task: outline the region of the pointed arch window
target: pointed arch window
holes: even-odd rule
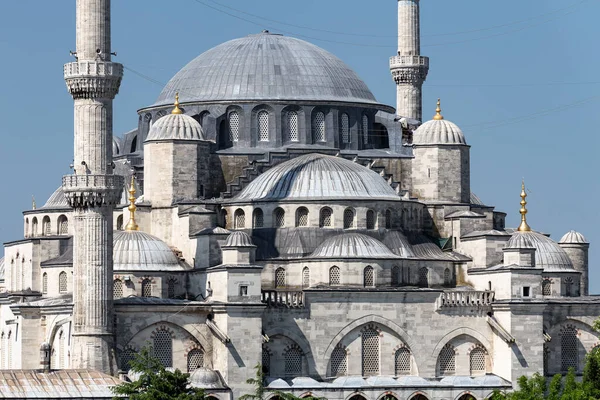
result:
[[[317,112],[315,115],[314,125],[315,133],[315,140],[318,142],[325,142],[326,140],[325,116],[323,112]]]
[[[117,230],[123,230],[123,216],[122,214],[117,217]]]
[[[486,351],[480,347],[476,347],[471,351],[469,355],[470,365],[470,371],[471,375],[478,375],[485,374],[486,370]]]
[[[542,294],[545,296],[550,296],[552,293],[552,284],[551,280],[547,279],[545,279],[542,283]]]
[[[238,142],[239,140],[240,126],[240,116],[238,112],[237,111],[233,111],[229,113],[229,123],[230,141],[234,142]]]
[[[262,228],[264,225],[264,215],[262,209],[259,208],[254,210],[253,215],[253,227],[256,228]]]
[[[365,287],[373,287],[374,285],[374,271],[373,267],[369,266],[367,266],[364,270],[363,272],[364,284]]]
[[[308,267],[304,267],[302,273],[302,277],[303,287],[309,287],[310,285],[310,271]]]
[[[276,272],[275,273],[275,279],[276,287],[280,288],[281,287],[285,287],[286,285],[286,272],[284,268],[277,268]]]
[[[348,114],[344,113],[343,113],[341,117],[341,129],[342,143],[346,143],[344,144],[350,143],[350,133],[349,118]]]
[[[409,349],[405,347],[402,347],[395,352],[395,374],[399,376],[400,375],[411,375],[411,353]]]
[[[280,228],[285,226],[285,211],[281,208],[277,208],[274,212],[274,217],[275,227]]]
[[[44,271],[42,278],[42,292],[43,294],[47,294],[48,290],[48,274],[45,272]]]
[[[331,208],[325,207],[320,210],[320,227],[331,227],[332,225],[332,218],[333,212]]]
[[[366,215],[366,219],[367,229],[375,229],[376,221],[376,215],[374,211],[372,210],[368,210]]]
[[[576,372],[579,371],[579,341],[577,335],[578,333],[576,328],[572,326],[567,326],[561,330],[561,370],[566,373],[570,368],[574,368]]]
[[[269,141],[269,114],[267,111],[263,110],[258,113],[258,123],[259,141]]]
[[[438,370],[440,376],[454,375],[456,367],[456,356],[455,349],[451,346],[447,345],[442,349],[438,358]]]
[[[286,351],[284,355],[285,365],[285,374],[289,376],[296,376],[302,374],[303,354],[302,350],[296,345],[294,345]]]
[[[192,349],[187,356],[187,372],[190,373],[200,368],[204,368],[204,351],[200,349]]]
[[[151,280],[146,278],[142,280],[141,287],[142,297],[152,297],[152,284]]]
[[[123,298],[123,281],[119,279],[115,279],[113,282],[113,297],[114,299],[118,299]]]
[[[67,273],[63,271],[59,274],[59,292],[62,293],[66,293],[68,289],[67,280]]]
[[[385,223],[386,229],[391,229],[392,227],[392,215],[391,210],[386,210],[385,215]]]
[[[343,376],[347,375],[347,354],[346,350],[342,347],[338,346],[333,350],[331,357],[330,365],[331,365],[330,371],[332,377],[336,377]]]
[[[341,277],[340,271],[339,267],[335,266],[334,266],[330,268],[329,273],[329,282],[330,286],[336,285],[340,285]]]
[[[36,217],[35,216],[32,220],[32,234],[34,237],[38,235],[38,221]]]
[[[175,297],[176,279],[174,278],[169,278],[167,282],[167,295],[169,299],[174,299]]]
[[[234,228],[237,229],[244,229],[245,227],[245,212],[241,209],[237,209],[234,214]]]
[[[370,376],[379,375],[380,367],[380,338],[379,333],[374,327],[369,327],[363,331],[361,336],[362,348],[362,376]]]
[[[136,352],[133,348],[129,347],[127,347],[121,352],[120,357],[120,368],[124,371],[128,372],[130,369],[130,362],[135,359]]]
[[[422,287],[428,287],[429,285],[429,273],[428,268],[424,267],[423,267],[419,269],[419,285]]]
[[[42,224],[42,232],[43,236],[50,236],[51,234],[51,229],[50,218],[47,216],[46,215],[43,219]]]
[[[28,237],[29,235],[29,220],[30,219],[26,218],[25,223],[25,237]]]
[[[293,142],[299,142],[299,123],[298,113],[295,111],[288,111],[286,115],[287,115],[288,141]]]
[[[67,235],[68,233],[68,220],[66,216],[65,215],[61,215],[58,219],[58,225],[57,230],[59,235]]]
[[[354,228],[355,224],[355,213],[353,209],[349,208],[346,208],[344,212],[344,221],[343,219],[344,225],[344,229],[349,229]]]
[[[393,266],[391,272],[391,282],[392,286],[397,286],[399,285],[400,269],[398,266]]]
[[[153,336],[153,349],[154,355],[161,363],[165,368],[173,367],[172,335],[166,330],[157,330]]]
[[[297,209],[296,214],[296,227],[307,227],[308,225],[309,210],[305,207],[301,207]]]

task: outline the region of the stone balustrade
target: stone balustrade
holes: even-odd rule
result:
[[[108,205],[115,205],[119,203],[124,185],[124,178],[119,175],[95,175],[88,174],[84,175],[68,175],[63,177],[63,191],[68,202],[74,208],[94,207]]]
[[[390,68],[397,68],[412,67],[417,66],[422,67],[429,68],[429,58],[422,56],[394,56],[390,58]]]
[[[118,92],[123,75],[123,66],[119,63],[96,61],[81,61],[64,64],[64,77],[69,91],[74,99],[113,99]]]
[[[448,291],[441,294],[437,301],[437,308],[460,307],[488,307],[494,302],[494,291]]]
[[[268,305],[266,307],[276,307],[299,308],[305,308],[304,297],[304,291],[288,291],[266,290],[262,290],[262,302]]]

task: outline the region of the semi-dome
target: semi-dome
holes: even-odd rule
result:
[[[406,236],[402,233],[398,231],[388,231],[385,235],[383,242],[393,253],[403,258],[409,258],[416,257],[411,245]]]
[[[589,243],[582,233],[572,230],[571,230],[562,237],[559,242],[561,244],[587,244]]]
[[[413,134],[413,145],[467,145],[466,140],[462,131],[455,123],[445,120],[441,113],[440,103],[438,99],[436,114],[433,119],[422,124]]]
[[[113,256],[114,260],[114,271],[166,271],[181,270],[182,268],[177,257],[172,250],[166,243],[155,237],[146,233],[138,231],[115,231],[114,234]]]
[[[42,208],[50,209],[63,208],[70,208],[65,195],[61,186],[56,189],[48,199]]]
[[[325,101],[377,104],[376,99],[367,86],[350,67],[335,56],[319,47],[299,39],[273,34],[266,31],[262,33],[232,40],[210,49],[193,60],[177,73],[168,83],[159,96],[154,106],[166,105],[172,102],[176,92],[180,92],[182,104],[188,103],[222,101],[257,101],[280,100]]]
[[[378,259],[382,259],[399,258],[392,251],[379,241],[367,235],[358,233],[348,233],[334,236],[326,240],[320,245],[315,250],[311,255],[311,258],[327,258],[342,259],[355,258]]]
[[[157,120],[152,126],[148,134],[146,141],[173,140],[204,140],[204,134],[201,125],[193,118],[182,113],[178,106],[178,101],[177,99],[175,108],[172,113]]]
[[[230,234],[225,243],[223,247],[257,247],[253,243],[251,237],[246,233],[242,231],[235,231]]]
[[[239,201],[297,199],[333,199],[400,200],[399,196],[379,174],[359,164],[343,158],[319,154],[307,154],[282,163],[274,167],[260,175],[234,198]]]
[[[548,237],[538,232],[528,231],[523,232],[517,231],[512,236],[507,243],[506,248],[510,249],[527,248],[535,248],[535,259],[536,267],[541,268],[548,272],[555,271],[569,271],[574,270],[572,262],[567,254],[558,244]]]
[[[198,368],[191,373],[189,377],[189,382],[192,387],[207,389],[224,389],[225,387],[220,376],[218,372],[205,368]]]

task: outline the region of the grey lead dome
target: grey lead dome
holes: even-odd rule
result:
[[[298,39],[264,32],[260,34],[232,40],[208,50],[189,63],[170,80],[159,96],[154,106],[171,104],[177,91],[182,103],[221,101],[290,100],[317,101],[333,101],[357,103],[378,104],[374,96],[367,86],[350,67],[334,55],[317,46]]]

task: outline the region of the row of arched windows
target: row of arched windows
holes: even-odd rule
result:
[[[62,271],[59,275],[58,283],[59,293],[63,294],[68,292],[68,276],[66,272]],[[44,272],[42,276],[42,293],[47,295],[48,291],[48,273]]]
[[[39,230],[39,226],[37,217],[33,217],[31,221],[31,233],[30,230],[30,223],[29,218],[26,218],[25,223],[25,236],[27,237],[31,236],[35,237],[40,235],[43,236],[51,236],[53,233],[51,221],[49,216],[44,216],[42,219],[42,228],[40,233]],[[57,220],[56,230],[54,231],[58,235],[68,235],[69,227],[68,222],[68,218],[64,215],[60,215]]]
[[[114,299],[119,299],[124,297],[124,289],[125,283],[120,279],[118,278],[113,281],[113,295]],[[153,297],[152,280],[148,278],[144,278],[141,283],[141,291],[142,297]],[[177,280],[174,278],[170,278],[166,280],[167,288],[167,297],[171,299],[175,298],[175,292]]]

